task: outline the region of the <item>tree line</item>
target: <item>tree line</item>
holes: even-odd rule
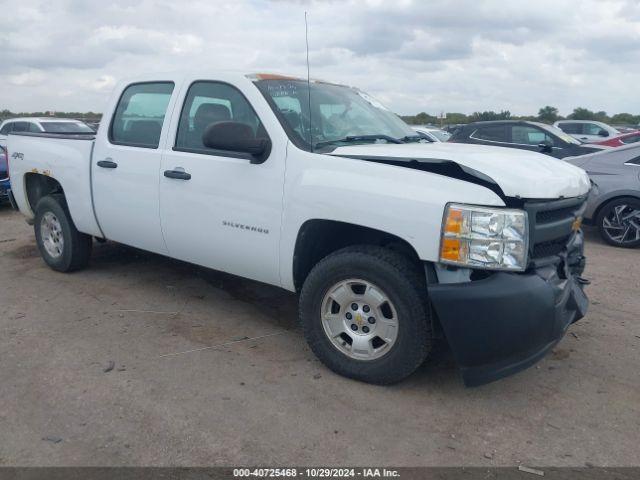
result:
[[[50,116],[58,118],[69,118],[90,121],[100,121],[102,114],[89,111],[90,112],[50,112],[46,111],[40,112],[13,112],[7,109],[0,110],[0,119],[3,119],[19,117],[48,117]]]
[[[505,120],[524,120],[545,122],[550,124],[558,120],[568,119],[577,120],[594,120],[616,125],[622,125],[635,126],[640,125],[640,115],[635,115],[628,113],[618,113],[610,116],[604,111],[595,112],[581,107],[575,108],[571,114],[565,117],[561,116],[558,109],[552,106],[541,107],[537,116],[514,116],[509,110],[475,112],[469,115],[455,112],[447,112],[444,123],[449,125],[462,124],[478,121]],[[440,119],[425,112],[421,112],[415,115],[401,116],[404,121],[410,124],[415,125],[440,124]],[[100,122],[102,113],[88,112],[54,112],[54,117],[65,118],[71,118],[93,122]],[[8,109],[0,110],[0,119],[19,117],[44,117],[51,116],[49,112],[12,112]]]
[[[553,123],[558,120],[568,119],[573,120],[594,120],[616,125],[624,125],[635,126],[640,124],[640,115],[635,115],[628,113],[620,113],[609,116],[605,111],[599,111],[595,112],[582,107],[575,108],[572,113],[565,117],[560,115],[557,107],[550,106],[540,108],[537,116],[518,116],[512,115],[510,111],[504,110],[497,112],[493,111],[475,112],[469,115],[463,113],[447,112],[444,123],[451,125],[469,123],[479,121],[504,120],[521,120],[538,121],[548,123]],[[416,115],[400,116],[407,123],[415,125],[440,124],[441,120],[437,116],[430,115],[425,112],[421,112]]]

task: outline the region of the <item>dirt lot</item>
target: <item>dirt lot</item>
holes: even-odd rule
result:
[[[639,251],[620,250],[601,244],[594,232],[588,232],[590,314],[573,327],[554,352],[535,367],[510,378],[478,388],[464,389],[447,348],[440,348],[417,374],[396,387],[369,386],[336,376],[316,361],[296,327],[296,297],[280,290],[114,244],[96,245],[91,268],[71,275],[57,274],[46,267],[38,255],[31,228],[15,213],[0,207],[0,465],[219,465],[242,464],[282,465],[325,464],[418,466],[423,465],[634,465],[640,465],[640,286]]]

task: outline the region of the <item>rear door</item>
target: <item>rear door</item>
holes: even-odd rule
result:
[[[174,103],[173,94],[176,86],[170,80],[129,84],[123,91],[116,105],[112,106],[114,112],[110,124],[101,128],[96,139],[92,160],[93,195],[97,218],[104,235],[108,238],[122,243],[158,253],[167,254],[161,231],[158,188],[162,153],[160,146],[168,128],[165,120]]]
[[[276,129],[277,120],[256,88],[251,83],[242,92],[236,86],[220,81],[199,80],[187,85],[180,111],[176,108],[171,132],[177,131],[163,158],[160,181],[161,216],[163,232],[170,255],[175,258],[249,278],[273,284],[279,284],[279,244],[282,209],[286,146],[287,142],[283,133]],[[236,122],[248,125],[256,138],[270,138],[272,145],[269,156],[261,164],[251,164],[251,155],[227,150],[215,150],[204,146],[202,138],[206,127],[217,122]]]

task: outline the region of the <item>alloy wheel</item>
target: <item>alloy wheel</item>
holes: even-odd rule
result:
[[[603,217],[602,226],[605,233],[611,241],[622,245],[639,241],[640,239],[640,209],[635,208],[626,204],[619,204],[614,206],[607,215]]]
[[[349,358],[368,361],[380,358],[388,353],[398,338],[398,317],[395,307],[384,290],[370,282],[359,279],[348,279],[338,282],[329,288],[323,299],[321,317],[324,332],[332,344],[336,348]]]
[[[64,246],[64,239],[61,225],[57,217],[51,212],[46,212],[43,216],[40,224],[42,243],[47,253],[53,258],[58,258],[62,255]]]

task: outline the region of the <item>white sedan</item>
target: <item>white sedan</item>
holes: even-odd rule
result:
[[[0,146],[6,146],[8,134],[12,132],[49,133],[54,134],[95,134],[94,130],[82,121],[73,119],[49,117],[24,117],[22,118],[11,118],[4,121],[0,124]]]

